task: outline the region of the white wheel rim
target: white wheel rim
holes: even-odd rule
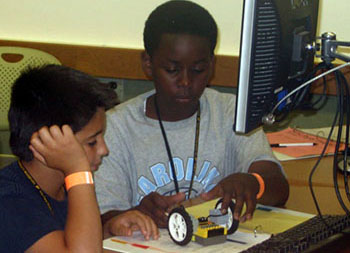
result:
[[[232,208],[228,208],[227,210],[228,218],[229,216],[227,223],[226,222],[226,227],[227,229],[231,228],[231,227],[233,223],[233,215],[231,209]],[[221,201],[217,206],[216,209],[220,209],[222,205]]]
[[[175,212],[176,213],[171,214],[168,224],[169,231],[171,235],[176,241],[180,242],[184,240],[187,234],[187,229],[186,222],[183,216],[179,213]]]

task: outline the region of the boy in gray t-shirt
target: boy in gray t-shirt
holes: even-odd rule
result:
[[[237,135],[232,131],[235,109],[235,97],[230,94],[222,94],[207,87],[214,68],[214,52],[217,36],[217,29],[215,21],[205,9],[191,1],[169,1],[156,8],[151,14],[145,24],[144,35],[145,52],[142,56],[143,71],[154,81],[155,90],[139,96],[114,108],[109,112],[105,139],[110,150],[110,154],[103,162],[100,169],[95,175],[97,195],[104,223],[107,228],[114,222],[110,219],[126,210],[135,208],[150,216],[160,228],[166,226],[168,209],[188,197],[200,196],[206,200],[223,197],[222,208],[226,210],[232,198],[236,201],[234,218],[244,221],[251,218],[258,199],[260,203],[271,205],[283,205],[288,197],[288,183],[283,174],[279,164],[274,158],[264,133],[260,130],[248,136]],[[244,202],[247,207],[246,212],[241,215]]]

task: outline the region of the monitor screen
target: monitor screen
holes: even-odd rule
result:
[[[257,128],[263,124],[263,119],[282,98],[289,92],[306,81],[314,65],[314,51],[312,46],[316,40],[316,32],[319,4],[319,0],[244,0],[243,8],[238,80],[237,98],[234,131],[240,133],[247,133]],[[278,112],[288,109],[288,100],[278,107]]]

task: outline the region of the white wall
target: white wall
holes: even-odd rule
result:
[[[154,8],[166,0],[38,0],[0,0],[0,39],[60,43],[131,48],[142,48],[142,33],[144,22],[148,15]],[[219,44],[216,53],[226,55],[237,55],[239,50],[241,14],[243,0],[194,0],[209,10],[217,21],[220,31]],[[350,0],[321,0],[319,31],[323,32],[328,31],[336,32],[338,40],[350,41],[350,17],[348,13],[350,9]]]

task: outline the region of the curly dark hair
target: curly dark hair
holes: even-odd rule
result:
[[[74,133],[80,131],[91,119],[99,108],[109,109],[118,103],[117,95],[113,89],[94,78],[84,73],[65,66],[51,64],[38,67],[31,67],[22,72],[18,79],[14,83],[12,89],[10,108],[8,116],[10,128],[10,144],[13,155],[14,154],[24,161],[32,161],[33,155],[29,148],[30,139],[33,133],[37,131],[42,127],[56,125],[60,126],[67,124],[71,127]]]
[[[208,39],[210,43],[210,49],[212,54],[214,54],[214,50],[216,46],[217,40],[218,29],[215,21],[209,12],[204,8],[194,2],[183,0],[172,0],[158,6],[149,16],[145,23],[143,37],[145,50],[151,57],[159,45],[162,35],[167,33],[170,34],[187,34],[200,36]]]

